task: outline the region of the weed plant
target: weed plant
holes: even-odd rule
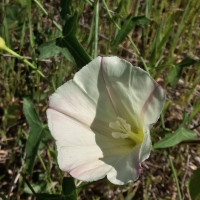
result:
[[[105,179],[91,183],[85,183],[75,180],[78,195],[78,199],[84,200],[89,199],[143,200],[199,199],[199,191],[194,188],[200,185],[200,177],[194,185],[192,181],[198,173],[191,179],[193,172],[199,170],[200,160],[199,140],[194,138],[200,137],[200,66],[199,62],[200,48],[200,31],[199,27],[200,17],[199,13],[200,7],[200,0],[178,0],[170,1],[164,0],[160,1],[118,0],[113,1],[105,0],[64,1],[32,0],[3,0],[0,4],[0,35],[5,41],[7,46],[22,57],[22,59],[5,51],[0,51],[0,194],[2,199],[36,199],[34,193],[60,194],[62,190],[62,182],[64,175],[57,166],[55,145],[49,133],[37,144],[26,142],[31,136],[30,124],[27,116],[29,111],[39,116],[38,123],[48,133],[46,113],[48,106],[48,97],[61,85],[72,78],[78,70],[98,55],[116,55],[123,58],[147,71],[166,90],[167,101],[160,119],[153,128],[151,132],[153,147],[150,158],[143,165],[143,173],[137,181],[124,186],[116,186],[110,183]],[[76,39],[75,46],[70,48],[64,44],[63,48],[47,43],[57,38],[69,35],[69,27]],[[27,145],[37,145],[36,159],[29,161],[25,159],[27,152]],[[65,26],[70,16],[75,18],[71,25]],[[27,171],[27,164],[32,172],[32,176]],[[48,198],[36,197],[40,199],[52,199]],[[30,66],[25,59],[35,67]],[[164,140],[166,136],[170,137]]]

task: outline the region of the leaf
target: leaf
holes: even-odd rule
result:
[[[26,155],[25,168],[27,171],[29,175],[31,175],[33,169],[35,158],[36,157],[40,142],[45,135],[47,130],[45,129],[41,121],[40,120],[38,115],[32,104],[28,99],[24,99],[23,104],[23,108],[24,114],[28,123],[30,127],[30,129],[29,134],[26,146]]]
[[[63,28],[63,36],[67,37],[71,36],[75,36],[77,31],[77,22],[78,14],[76,13],[68,19]]]
[[[70,62],[74,65],[75,65],[75,61],[73,57],[70,53],[67,48],[63,48],[58,46],[57,44],[56,46],[56,39],[46,42],[40,46],[38,47],[39,53],[40,51],[39,60],[40,60],[44,59],[49,58],[56,55],[60,53]]]
[[[189,185],[190,194],[193,200],[199,200],[200,198],[200,168],[197,168],[197,170],[195,170],[193,175],[192,176],[190,180]]]
[[[38,148],[38,150],[41,150],[45,148],[43,147],[45,147],[47,142],[51,141],[55,141],[54,140],[51,134],[49,129],[47,128],[43,128],[45,132],[45,134],[44,134],[42,139]],[[45,125],[42,126],[45,127]]]
[[[189,57],[186,57],[186,58],[176,65],[169,74],[168,77],[168,81],[171,83],[172,87],[175,87],[177,84],[180,77],[182,73],[183,68],[186,67],[187,67],[194,64],[198,62],[198,61],[195,60]]]
[[[91,61],[90,57],[83,48],[76,37],[77,27],[77,16],[76,12],[73,16],[68,19],[63,28],[63,36],[60,37],[56,39],[45,43],[38,48],[40,52],[39,60],[43,59],[48,58],[57,54],[60,53],[68,59],[74,66],[76,62],[76,64],[79,68],[83,67]]]
[[[67,48],[71,54],[74,58],[78,67],[80,68],[84,66],[90,62],[91,60],[91,59],[77,39],[76,37],[77,25],[77,14],[74,14],[66,23],[63,29],[63,36],[59,38],[56,39],[56,45],[62,48]]]
[[[151,51],[150,62],[150,66],[154,64],[152,63],[155,63],[156,57],[159,52],[158,49],[159,44],[161,40],[161,33],[162,23],[162,19],[160,23],[160,24],[157,29],[156,32],[154,39],[151,46]]]
[[[81,45],[78,41],[76,37],[65,37],[61,38],[58,38],[56,41],[58,46],[62,47],[63,48],[65,47],[69,49],[70,52],[73,56],[76,62],[77,67],[81,68],[82,67],[88,64],[91,60],[90,58]]]
[[[65,177],[63,178],[62,189],[62,194],[68,197],[69,200],[76,200],[77,198],[76,187],[74,181],[75,180],[71,177]]]
[[[183,141],[194,140],[198,140],[196,136],[195,132],[194,132],[190,130],[188,130],[182,127],[183,128],[180,128],[172,134],[166,136],[161,140],[156,143],[155,143],[153,147],[156,148],[166,148],[174,146],[178,144]]]
[[[61,19],[66,20],[67,20],[69,14],[70,16],[71,14],[71,6],[72,0],[60,0],[60,9],[61,7],[60,15]]]
[[[141,16],[133,17],[131,13],[125,20],[123,25],[117,35],[115,39],[114,38],[113,46],[111,46],[115,49],[125,38],[135,26],[136,25],[144,24],[148,24],[150,21],[151,20],[145,17],[146,16]]]
[[[159,51],[160,49],[162,53],[164,49],[164,47],[166,44],[168,39],[171,34],[171,33],[173,30],[174,26],[169,26],[168,30],[165,31],[164,36],[163,36],[161,41],[158,47]]]
[[[16,4],[17,5],[12,4],[14,5],[9,4],[5,4],[3,7],[1,4],[0,8],[4,9],[4,13],[6,14],[6,19],[8,28],[10,29],[9,32],[12,28],[13,31],[16,31],[20,33],[22,28],[22,24],[25,20],[27,12],[27,8],[25,7],[22,8],[21,6]],[[2,14],[2,11],[1,12]]]
[[[26,119],[28,123],[31,127],[33,129],[37,129],[37,128],[42,126],[42,124],[37,113],[30,100],[26,99],[27,98],[24,98],[23,105],[23,109]]]
[[[37,200],[77,200],[77,198],[76,187],[74,183],[74,179],[71,177],[64,177],[62,185],[62,195],[53,194],[49,194],[43,193],[36,194]]]
[[[46,181],[42,180],[40,181],[39,181],[36,183],[31,183],[31,185],[34,191],[37,193],[45,190],[47,184]],[[32,190],[29,188],[27,184],[25,184],[24,188],[24,192],[30,194],[32,194]]]

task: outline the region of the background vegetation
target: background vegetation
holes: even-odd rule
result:
[[[160,119],[153,128],[151,133],[154,146],[150,158],[143,165],[143,173],[137,181],[124,186],[116,186],[110,183],[105,179],[88,184],[75,180],[79,199],[110,199],[114,200],[147,199],[169,200],[174,199],[199,199],[199,180],[200,151],[198,138],[200,134],[200,86],[199,82],[200,76],[199,58],[200,52],[200,0],[176,0],[172,1],[162,0],[117,0],[113,1],[105,0],[97,1],[84,0],[80,1],[28,0],[3,0],[0,4],[0,35],[6,42],[7,46],[21,56],[15,55],[6,51],[0,51],[0,188],[0,199],[35,199],[34,193],[60,194],[62,190],[63,173],[59,170],[56,160],[56,153],[53,142],[46,125],[46,110],[48,106],[48,97],[61,85],[73,77],[76,71],[98,55],[116,55],[125,59],[149,72],[153,78],[165,88],[167,96],[167,101]],[[37,196],[38,200],[46,198]],[[25,159],[26,154],[32,156]],[[35,132],[35,126],[40,130]],[[46,199],[52,199],[49,195]],[[34,116],[34,120],[30,119]]]

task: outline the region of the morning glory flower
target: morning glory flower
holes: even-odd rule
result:
[[[165,100],[165,91],[152,79],[148,73],[137,67],[132,66],[130,63],[117,57],[97,57],[87,65],[77,72],[73,79],[60,86],[50,98],[49,107],[47,111],[48,123],[52,136],[55,138],[58,152],[58,163],[61,170],[82,181],[93,181],[107,177],[109,181],[115,184],[122,185],[136,180],[141,172],[141,163],[149,157],[151,147],[150,128],[158,119],[162,110]]]

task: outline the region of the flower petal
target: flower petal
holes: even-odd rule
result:
[[[115,163],[106,162],[107,160],[111,161],[114,157],[118,160],[123,156],[131,151],[134,147],[132,141],[120,138],[118,139],[112,138],[110,139],[101,134],[95,132],[88,127],[65,115],[57,111],[50,109],[47,110],[48,121],[50,125],[49,127],[52,134],[56,141],[57,148],[58,154],[58,162],[60,169],[69,173],[74,177],[84,181],[92,181],[97,180],[106,176],[110,170],[114,167]]]
[[[106,86],[102,77],[102,74],[100,70],[101,60],[99,56],[82,69],[75,75],[74,79],[69,81],[57,89],[55,93],[50,97],[49,107],[62,113],[90,127],[92,127],[99,132],[108,136],[108,137],[112,137],[111,134],[111,128],[108,126],[109,122],[114,121],[117,117],[115,110],[113,108],[110,98],[107,94]]]
[[[109,164],[110,162],[113,167],[112,170],[110,170],[107,176],[108,180],[114,184],[121,185],[126,184],[126,183],[135,181],[139,176],[139,171],[140,167],[139,156],[140,146],[136,146],[133,150],[126,154],[120,157],[111,157],[113,158],[108,161]],[[106,160],[104,159],[103,159],[104,161]]]
[[[118,115],[124,119],[126,119],[133,129],[140,127],[141,121],[145,124],[151,124],[156,122],[159,117],[161,111],[163,107],[165,100],[165,94],[163,89],[152,79],[148,73],[141,69],[137,67],[133,67],[130,63],[124,60],[117,57],[103,57],[102,62],[104,79],[107,86],[108,91],[112,99],[114,106],[117,111]]]
[[[150,136],[150,132],[148,128],[144,134],[144,138],[142,143],[141,146],[139,154],[139,162],[141,163],[148,158],[149,158],[150,154],[151,146],[152,146]]]

